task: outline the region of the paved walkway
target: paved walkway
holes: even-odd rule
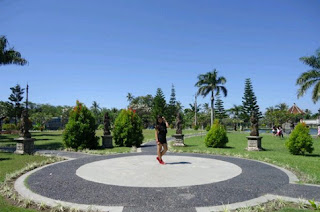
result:
[[[200,154],[174,153],[169,153],[163,158],[168,164],[164,166],[157,163],[155,158],[156,146],[155,141],[142,145],[140,153],[133,153],[104,156],[94,156],[81,153],[54,151],[42,151],[42,153],[67,157],[76,159],[50,165],[27,174],[18,179],[15,186],[19,193],[29,198],[33,198],[37,201],[53,205],[58,203],[77,208],[86,208],[92,206],[103,211],[146,212],[154,211],[173,212],[210,211],[219,210],[219,206],[228,204],[236,208],[241,206],[252,205],[272,199],[277,195],[295,198],[315,199],[320,202],[320,187],[294,184],[290,181],[295,180],[295,176],[272,165],[256,161],[230,157]],[[31,191],[24,186],[25,179]]]

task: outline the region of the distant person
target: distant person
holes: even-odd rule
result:
[[[284,138],[283,137],[283,131],[281,126],[278,126],[277,131],[277,136]]]
[[[273,125],[272,131],[272,135],[275,136],[276,136],[277,132],[277,128],[274,126]]]
[[[162,116],[158,116],[156,122],[156,124],[155,131],[156,129],[155,136],[157,144],[157,155],[158,155],[157,159],[159,163],[163,165],[165,164],[163,160],[162,161],[162,156],[166,153],[168,149],[167,144],[166,136],[167,132],[167,127],[168,129],[169,125],[165,118]]]

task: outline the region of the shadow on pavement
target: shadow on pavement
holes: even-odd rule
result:
[[[170,163],[166,163],[166,165],[179,165],[182,164],[180,165],[192,164],[189,162],[172,162]]]

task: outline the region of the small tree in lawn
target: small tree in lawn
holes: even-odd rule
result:
[[[215,120],[215,121],[211,128],[207,134],[205,138],[205,145],[208,147],[218,148],[222,148],[225,147],[228,142],[228,139],[226,130],[224,126],[219,123],[219,120]]]
[[[257,99],[253,91],[252,83],[251,82],[250,78],[247,78],[245,82],[245,90],[243,98],[243,112],[245,120],[243,121],[248,122],[252,114],[257,114],[257,117],[260,118],[262,117],[262,113],[259,111],[259,107],[257,103]]]
[[[142,131],[143,127],[142,122],[140,118],[136,113],[135,110],[127,109],[129,110],[122,110],[118,116],[115,121],[113,132],[113,134],[115,141],[116,145],[129,147],[134,146],[139,147],[144,139]]]
[[[313,146],[313,140],[310,134],[309,133],[309,128],[303,123],[299,123],[292,132],[287,142],[286,141],[286,145],[289,150],[291,154],[298,155],[304,155],[306,152],[311,153],[312,153],[314,149]]]
[[[65,130],[63,134],[63,141],[66,147],[72,148],[77,150],[80,149],[85,149],[87,148],[92,149],[97,148],[98,144],[98,138],[95,134],[96,125],[95,124],[95,119],[92,114],[90,110],[84,105],[78,101],[73,110],[70,113],[69,120],[66,126]]]

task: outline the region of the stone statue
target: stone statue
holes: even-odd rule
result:
[[[252,125],[251,126],[251,131],[250,136],[259,136],[259,133],[258,120],[257,114],[254,112],[253,112],[250,119]]]
[[[20,126],[20,137],[27,138],[31,138],[31,134],[30,134],[29,130],[31,126],[31,123],[28,117],[28,114],[26,110],[23,110],[22,112]]]
[[[106,112],[104,116],[104,133],[105,137],[107,135],[111,135],[110,128],[111,124],[110,123],[110,118],[108,112]]]
[[[182,134],[182,117],[180,113],[178,111],[176,119],[176,134]]]

